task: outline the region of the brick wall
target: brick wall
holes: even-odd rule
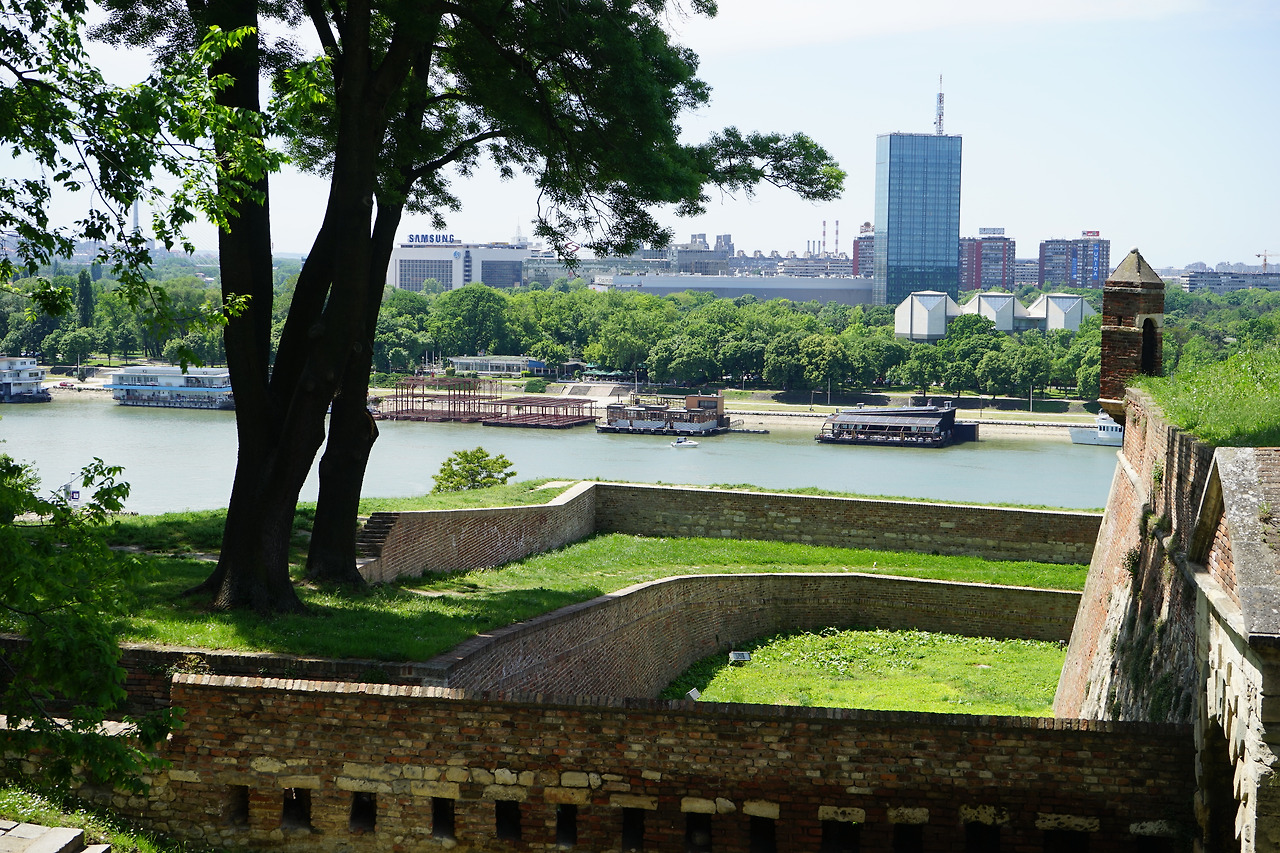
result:
[[[575,850],[619,851],[624,831],[642,831],[644,850],[684,851],[690,826],[709,829],[716,853],[774,849],[781,852],[822,850],[824,832],[852,831],[866,850],[889,850],[896,832],[919,832],[926,851],[963,851],[967,822],[995,826],[1001,850],[1043,850],[1055,829],[1085,832],[1092,853],[1135,849],[1138,834],[1170,834],[1191,825],[1192,759],[1190,734],[1185,727],[1011,718],[467,693],[440,689],[183,675],[175,678],[174,701],[188,709],[187,726],[170,738],[165,755],[173,765],[155,777],[150,798],[117,797],[114,806],[178,837],[220,847],[267,847],[283,851],[555,850],[572,824]],[[521,834],[519,842],[496,840],[499,814]]]
[[[1094,513],[1013,509],[976,506],[825,497],[638,485],[598,484],[596,504],[596,529],[638,535],[740,538],[791,541],[814,545],[966,555],[999,560],[1033,560],[1068,564],[1089,562],[1101,517]]]
[[[393,513],[397,519],[382,547],[380,557],[360,568],[364,577],[372,582],[388,582],[403,576],[416,576],[429,572],[445,572],[495,566],[565,545],[591,534],[595,529],[595,494],[592,483],[579,483],[544,505],[498,508]]]
[[[966,635],[1067,641],[1079,601],[1079,593],[887,577],[861,574],[781,573],[679,577],[643,584],[472,638],[446,653],[422,663],[355,659],[333,660],[264,653],[233,653],[191,648],[123,644],[121,662],[127,673],[128,704],[121,710],[136,714],[169,706],[169,678],[176,673],[267,676],[297,679],[535,691],[604,696],[655,696],[689,665],[734,643],[785,631],[818,630],[828,627],[909,628]],[[27,644],[20,637],[0,634],[0,653],[20,654]]]
[[[1194,698],[1199,690],[1196,663],[1196,587],[1174,566],[1171,552],[1183,550],[1199,515],[1213,463],[1213,449],[1171,426],[1146,394],[1131,388],[1124,399],[1127,412],[1125,437],[1055,701],[1056,716],[1187,722],[1195,716]]]
[[[453,687],[556,692],[601,696],[656,696],[674,677],[696,661],[739,642],[786,631],[817,630],[828,627],[906,628],[989,637],[1067,641],[1079,600],[1078,593],[850,574],[806,573],[696,576],[671,578],[640,585],[469,640],[424,665],[438,668],[432,681]]]

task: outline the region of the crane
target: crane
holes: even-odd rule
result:
[[[1262,271],[1264,275],[1267,273],[1268,262],[1269,254],[1277,254],[1275,253],[1270,253],[1267,249],[1255,256],[1263,259]]]

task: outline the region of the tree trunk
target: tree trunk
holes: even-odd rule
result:
[[[306,577],[313,581],[357,585],[365,582],[357,567],[356,538],[358,534],[358,506],[369,456],[378,436],[377,426],[367,409],[370,373],[377,318],[381,305],[382,288],[375,284],[377,275],[388,266],[403,208],[399,203],[380,204],[372,234],[372,246],[365,314],[365,334],[362,348],[350,358],[341,386],[332,406],[325,452],[320,464],[320,484],[315,521],[307,559]]]

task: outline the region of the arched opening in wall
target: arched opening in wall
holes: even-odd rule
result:
[[[635,853],[644,849],[645,833],[645,810],[638,808],[622,808],[622,831],[621,848],[624,853]]]
[[[1209,851],[1223,851],[1238,849],[1238,843],[1235,839],[1235,819],[1238,806],[1234,792],[1234,766],[1230,759],[1228,742],[1221,726],[1215,721],[1211,721],[1205,726],[1204,738],[1199,751],[1201,796],[1206,807],[1207,816],[1204,831],[1204,850]]]
[[[498,840],[520,841],[522,837],[520,806],[519,801],[495,801],[495,833]]]
[[[282,827],[292,829],[311,829],[311,790],[302,788],[284,788],[281,818]]]
[[[712,823],[710,814],[690,812],[686,814],[685,853],[712,853]]]
[[[556,843],[561,847],[571,847],[577,844],[577,806],[572,804],[559,804],[556,808]]]
[[[1000,825],[971,821],[964,824],[965,834],[965,853],[1000,853]]]
[[[821,823],[822,837],[820,853],[860,853],[860,824],[846,821],[832,820],[823,820]]]
[[[749,827],[749,853],[776,853],[777,848],[776,839],[776,820],[767,817],[757,816],[751,816]]]
[[[1142,340],[1140,372],[1145,375],[1158,375],[1160,371],[1158,345],[1158,337],[1156,325],[1152,318],[1146,318],[1143,323],[1142,330]]]
[[[894,825],[892,848],[893,853],[924,853],[924,824],[909,824],[899,823]]]
[[[448,798],[432,797],[432,837],[439,839],[455,839],[455,800]]]
[[[231,785],[228,790],[228,794],[223,813],[228,824],[241,827],[249,825],[249,806],[250,802],[249,787],[245,785]]]
[[[362,791],[353,792],[349,821],[349,829],[353,832],[371,832],[375,830],[377,813],[376,793]]]

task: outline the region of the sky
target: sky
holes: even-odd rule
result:
[[[668,21],[677,38],[701,56],[700,75],[712,88],[711,103],[682,121],[684,137],[693,143],[728,125],[751,131],[804,132],[826,148],[848,173],[841,200],[816,205],[766,187],[750,198],[713,193],[705,215],[685,220],[665,210],[659,217],[681,243],[694,233],[731,234],[737,249],[787,252],[820,247],[826,222],[826,248],[847,250],[861,223],[874,219],[875,136],[891,132],[932,133],[939,77],[945,94],[945,132],[963,135],[961,236],[976,236],[980,227],[1001,227],[1018,242],[1017,257],[1036,257],[1039,241],[1097,230],[1110,241],[1113,264],[1135,245],[1155,267],[1228,261],[1255,264],[1263,250],[1280,252],[1280,3],[1270,0],[881,0],[719,0],[719,15],[709,20],[671,11]],[[456,185],[463,209],[448,216],[447,232],[466,242],[500,241],[531,233],[537,203],[530,183],[504,182],[488,171]],[[289,171],[276,177],[272,187],[274,247],[280,253],[306,253],[317,230],[327,190],[323,180]],[[402,234],[434,232],[426,217],[405,219]],[[211,248],[217,243],[211,227],[194,231],[196,245]],[[116,54],[110,61],[145,68],[146,57]]]

